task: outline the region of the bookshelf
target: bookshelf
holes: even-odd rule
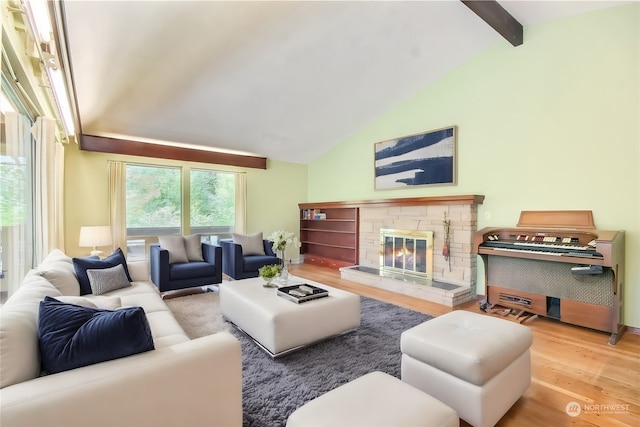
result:
[[[300,230],[301,252],[304,256],[304,262],[327,267],[336,268],[358,264],[359,260],[358,251],[359,223],[359,207],[341,206],[335,203],[306,203],[299,204],[300,212]]]

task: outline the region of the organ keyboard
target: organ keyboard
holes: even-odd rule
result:
[[[578,245],[555,245],[532,243],[527,243],[503,241],[488,241],[480,244],[485,248],[493,248],[493,250],[516,251],[542,255],[563,256],[574,256],[587,258],[602,259],[602,254],[598,253],[593,247]]]
[[[522,211],[517,226],[513,228],[502,228],[488,227],[475,232],[473,248],[485,263],[485,280],[488,303],[525,310],[543,316],[555,318],[561,321],[612,333],[610,343],[615,344],[624,330],[622,319],[624,262],[624,232],[597,230],[594,225],[592,211]]]

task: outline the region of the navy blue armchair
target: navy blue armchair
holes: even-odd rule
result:
[[[150,245],[150,261],[151,279],[160,292],[164,292],[194,287],[203,286],[220,283],[222,282],[222,248],[219,246],[202,243],[202,256],[205,261],[178,262],[171,264],[169,262],[169,252],[158,244],[154,244]]]
[[[236,243],[231,239],[221,239],[219,242],[222,249],[222,257],[223,273],[228,276],[236,280],[254,277],[258,277],[258,269],[265,265],[281,264],[281,260],[276,255],[273,251],[271,241],[263,239],[264,255],[243,255],[242,245]]]

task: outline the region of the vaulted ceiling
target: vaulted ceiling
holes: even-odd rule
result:
[[[427,1],[65,1],[63,11],[67,41],[79,117],[84,134],[159,141],[228,150],[289,162],[309,163],[497,41],[507,49],[517,49],[459,0]],[[624,3],[613,1],[499,1],[502,6],[526,28],[530,25]]]

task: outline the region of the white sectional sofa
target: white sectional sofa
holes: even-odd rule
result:
[[[242,426],[242,366],[240,342],[226,331],[190,341],[149,280],[149,271],[147,262],[127,263],[132,281],[131,286],[98,296],[90,295],[78,297],[79,288],[71,259],[59,250],[53,250],[38,268],[29,272],[20,287],[0,309],[0,423],[3,427],[74,426],[153,427],[190,426]],[[130,356],[46,375],[41,373],[40,353],[38,335],[38,306],[45,296],[71,300],[75,304],[83,298],[101,308],[136,306],[143,307],[151,332],[155,349]]]

